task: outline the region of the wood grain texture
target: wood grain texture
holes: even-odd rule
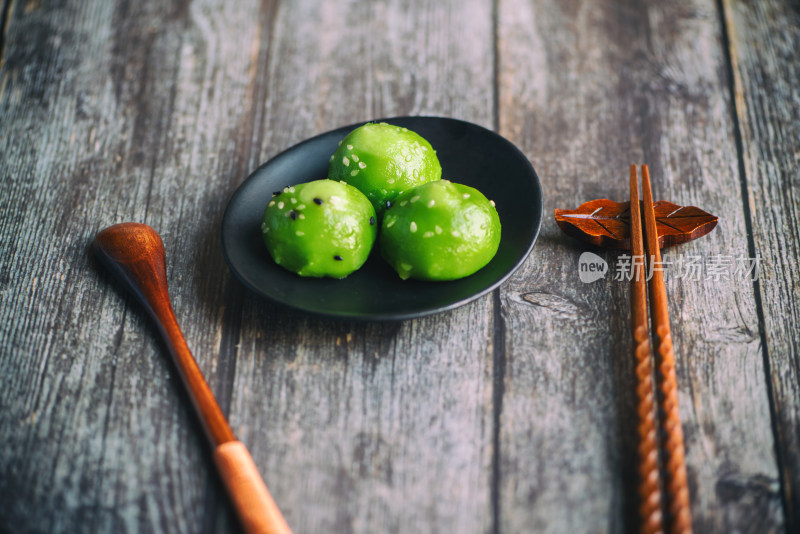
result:
[[[761,267],[756,285],[763,324],[762,349],[767,359],[778,454],[789,532],[800,529],[800,355],[800,272],[797,267],[800,249],[800,109],[797,90],[800,85],[797,51],[800,47],[800,6],[797,2],[768,1],[752,3],[725,0],[723,4],[732,64],[734,103],[741,141],[740,175],[752,232],[751,256],[760,255]]]
[[[0,85],[2,170],[2,305],[0,333],[3,385],[0,389],[4,451],[0,463],[0,522],[14,532],[198,532],[218,524],[220,531],[236,529],[204,440],[154,327],[132,300],[116,292],[110,276],[99,272],[87,249],[98,229],[123,219],[147,222],[160,231],[169,252],[167,271],[177,315],[212,389],[226,410],[230,395],[232,364],[225,356],[224,320],[229,287],[218,245],[217,225],[229,191],[247,168],[247,146],[239,132],[249,120],[250,47],[259,28],[259,5],[240,3],[238,10],[223,11],[223,2],[117,2],[15,2],[11,5]]]
[[[520,0],[500,3],[499,48],[500,130],[530,156],[544,184],[546,212],[579,199],[624,197],[628,165],[633,161],[650,164],[655,196],[738,216],[721,219],[714,233],[665,253],[664,261],[677,261],[678,255],[747,255],[746,228],[736,166],[736,146],[727,91],[726,60],[717,5],[712,2],[531,2]],[[577,279],[577,259],[581,250],[551,224],[546,224],[530,261],[501,291],[507,348],[506,385],[501,423],[501,525],[512,532],[531,528],[554,532],[584,530],[619,530],[636,519],[631,490],[635,475],[627,460],[635,455],[633,372],[627,328],[627,285],[609,279],[586,286]],[[667,276],[673,331],[695,530],[723,532],[744,524],[767,532],[783,529],[783,517],[753,288],[709,280],[693,281]],[[612,267],[617,254],[596,250]]]
[[[530,156],[542,180],[547,211],[593,198],[626,196],[625,172],[631,161],[650,163],[656,197],[728,214],[710,235],[664,254],[667,262],[684,255],[762,255],[765,279],[758,284],[667,278],[695,528],[698,532],[771,531],[797,527],[798,446],[797,211],[796,2],[683,0],[677,2],[516,0],[412,1],[220,0],[2,0],[0,59],[0,452],[0,533],[133,532],[237,532],[238,525],[164,347],[143,311],[94,263],[87,246],[99,229],[123,220],[146,222],[160,232],[168,252],[167,273],[176,315],[211,389],[296,532],[620,532],[635,521],[635,378],[628,327],[627,284],[607,280],[584,286],[577,277],[577,256],[584,250],[546,221],[533,255],[501,291],[448,314],[391,325],[324,321],[284,311],[250,295],[229,275],[219,248],[218,227],[228,196],[259,163],[311,135],[357,121],[401,114],[449,115],[499,129]],[[616,253],[596,251],[613,265]]]

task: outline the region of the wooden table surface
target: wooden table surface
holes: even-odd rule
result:
[[[656,198],[701,207],[721,218],[711,235],[665,252],[665,262],[698,256],[707,268],[694,277],[667,274],[695,532],[800,532],[800,104],[800,4],[795,0],[568,0],[196,1],[2,0],[0,56],[0,531],[13,533],[234,532],[239,530],[196,419],[156,330],[141,309],[95,261],[87,247],[99,229],[120,221],[147,222],[164,237],[173,305],[194,354],[238,437],[247,447],[295,533],[431,533],[619,532],[636,530],[635,404],[627,283],[608,278],[589,284],[578,279],[578,256],[589,249],[614,266],[619,253],[584,246],[559,232],[551,213],[594,198],[626,199],[629,163],[650,164]],[[460,309],[421,319],[386,324],[327,320],[290,312],[248,292],[229,272],[221,252],[218,227],[229,196],[256,166],[305,138],[357,121],[400,115],[450,116],[486,126],[511,140],[530,158],[543,183],[545,216],[539,240],[522,268],[496,291]],[[714,274],[709,265],[761,258],[758,280]]]

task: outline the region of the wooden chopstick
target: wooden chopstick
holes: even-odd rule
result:
[[[638,423],[637,427],[639,460],[638,467],[639,480],[638,489],[639,501],[640,533],[645,534],[654,534],[663,532],[661,501],[661,481],[659,459],[659,447],[656,429],[655,404],[650,341],[647,312],[647,292],[644,268],[644,247],[636,165],[631,165],[630,177],[631,244],[633,273],[631,293],[632,327],[634,342]]]
[[[656,364],[660,373],[659,382],[659,390],[661,394],[661,447],[665,457],[665,490],[668,531],[672,534],[684,534],[691,533],[692,529],[683,435],[680,419],[674,356],[662,264],[648,167],[642,165],[642,183],[644,222],[646,243],[653,277],[649,280],[651,318],[656,350]]]

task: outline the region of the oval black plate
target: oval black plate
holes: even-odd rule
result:
[[[287,186],[327,177],[329,157],[346,134],[363,123],[340,128],[309,139],[281,153],[254,171],[233,195],[223,216],[221,241],[225,258],[234,274],[250,289],[278,303],[306,312],[329,317],[372,320],[399,320],[419,317],[456,308],[489,292],[510,276],[527,257],[538,234],[542,219],[543,203],[539,179],[528,158],[506,139],[478,125],[450,118],[428,117],[398,117],[379,120],[414,130],[433,144],[442,165],[444,178],[476,188],[495,201],[502,225],[501,242],[497,254],[487,266],[469,277],[449,282],[404,281],[382,260],[377,246],[363,267],[343,280],[304,278],[289,272],[274,263],[265,248],[260,235],[260,225],[263,211],[273,192]]]

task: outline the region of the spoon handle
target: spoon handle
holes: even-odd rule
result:
[[[122,223],[105,229],[98,234],[93,243],[94,249],[100,260],[117,275],[142,303],[156,322],[200,419],[206,434],[214,450],[215,463],[246,532],[264,534],[292,534],[267,489],[246,447],[237,440],[193,356],[178,325],[169,297],[167,284],[164,247],[160,236],[147,225],[135,223]]]

